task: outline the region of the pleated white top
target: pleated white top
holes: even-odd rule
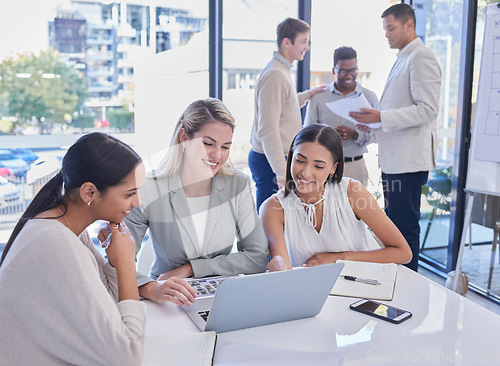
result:
[[[284,210],[285,225],[284,229],[286,243],[292,266],[300,266],[316,253],[329,252],[359,251],[370,250],[380,248],[364,222],[357,219],[348,201],[347,188],[351,178],[344,177],[340,183],[327,183],[325,187],[323,209],[323,222],[319,234],[313,226],[307,225],[308,218],[304,207],[296,194],[292,191],[285,198],[283,189],[275,194]]]

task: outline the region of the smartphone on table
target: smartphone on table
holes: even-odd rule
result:
[[[354,303],[350,305],[350,309],[388,321],[393,323],[398,324],[408,319],[412,316],[412,313],[408,311],[394,307],[371,300],[364,299]]]

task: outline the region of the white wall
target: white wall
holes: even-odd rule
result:
[[[199,37],[195,36],[190,43],[185,46],[157,54],[145,56],[135,66],[135,132],[136,148],[146,162],[154,164],[160,159],[170,142],[174,129],[179,117],[185,109],[192,101],[208,97],[208,39],[202,35]]]

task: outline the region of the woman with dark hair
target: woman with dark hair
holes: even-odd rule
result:
[[[340,259],[357,261],[407,263],[411,260],[411,251],[403,236],[392,222],[387,217],[368,190],[359,182],[350,178],[343,178],[343,152],[341,139],[334,129],[324,124],[313,124],[302,129],[295,137],[289,150],[286,173],[286,186],[266,201],[261,208],[261,217],[268,241],[272,259],[268,266],[271,271],[290,269],[294,266],[312,266],[335,262]],[[382,249],[367,228],[367,224],[383,244]]]
[[[142,204],[132,211],[126,222],[136,241],[139,250],[148,228],[155,256],[148,277],[141,273],[138,277],[139,292],[141,296],[159,303],[168,301],[178,305],[191,305],[195,298],[185,291],[193,288],[183,278],[257,273],[265,271],[269,256],[266,238],[256,210],[250,186],[250,178],[232,167],[228,159],[236,121],[221,100],[212,98],[192,102],[181,115],[175,127],[170,148],[159,168],[148,175],[140,192]],[[102,240],[109,234],[104,224],[98,237]],[[237,250],[233,251],[235,241]]]
[[[15,227],[2,255],[0,265],[0,344],[1,364],[12,365],[68,365],[139,365],[142,359],[146,306],[139,301],[135,267],[135,244],[130,233],[122,221],[139,202],[138,190],[144,180],[145,170],[140,158],[129,146],[110,136],[98,132],[82,136],[65,154],[60,172],[47,183],[34,198]],[[85,229],[96,220],[110,221],[111,234],[105,246],[108,261],[101,255]]]

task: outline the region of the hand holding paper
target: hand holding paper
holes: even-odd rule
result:
[[[372,128],[377,128],[381,127],[381,120],[380,111],[370,108],[361,108],[359,112],[350,112],[349,115],[358,123],[362,125],[368,126]]]
[[[372,109],[372,107],[369,103],[364,95],[361,93],[356,96],[347,98],[346,98],[333,102],[326,103],[326,106],[334,113],[345,119],[349,120],[355,124],[363,124],[368,126],[371,128],[378,128],[381,126],[380,119],[377,121],[378,123],[364,122],[357,119],[360,117],[354,118],[353,114],[357,116],[362,115],[366,114],[361,112],[362,109],[367,109],[371,111],[377,111]]]

